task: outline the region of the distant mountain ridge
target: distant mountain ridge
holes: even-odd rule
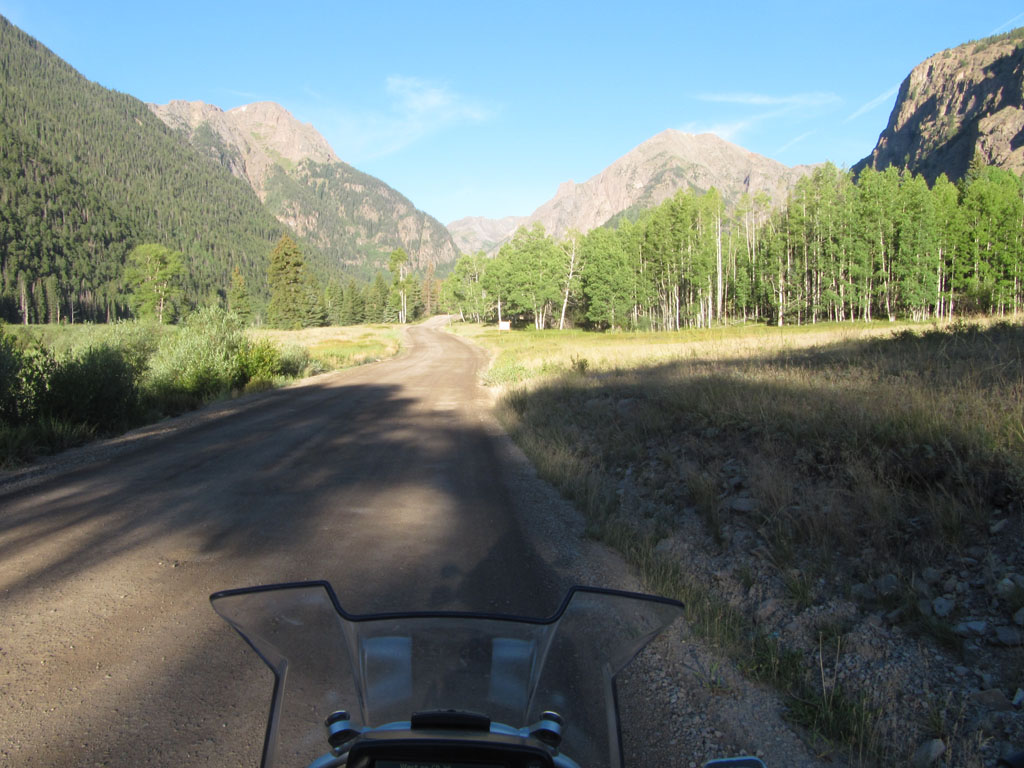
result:
[[[280,105],[268,101],[245,105],[227,111],[201,102],[174,101],[165,105],[148,106],[167,125],[181,133],[195,149],[247,181],[272,214],[306,240],[316,245],[326,261],[367,275],[386,265],[389,253],[400,246],[409,254],[411,267],[424,269],[431,264],[442,267],[456,260],[458,249],[447,230],[434,218],[416,208],[408,199],[380,180],[362,172],[341,161],[321,134],[311,125],[301,123]]]
[[[976,152],[985,163],[1005,168],[1019,174],[1024,170],[1024,27],[1002,35],[948,49],[929,58],[914,68],[901,85],[895,106],[874,150],[852,168],[856,173],[869,165],[880,170],[893,164],[921,174],[931,183],[943,172],[954,182],[964,176]]]
[[[644,142],[583,183],[568,181],[560,185],[554,197],[526,217],[508,217],[499,220],[476,218],[460,219],[447,225],[461,248],[469,253],[480,249],[492,253],[521,226],[541,222],[548,233],[557,238],[574,228],[584,233],[625,212],[656,206],[680,189],[703,191],[715,187],[729,204],[745,193],[752,195],[762,192],[779,202],[799,179],[810,172],[812,166],[791,167],[749,151],[711,134],[695,135],[669,129]]]

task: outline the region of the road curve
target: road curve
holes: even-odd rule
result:
[[[561,586],[529,545],[511,502],[478,374],[487,359],[481,350],[432,326],[408,328],[404,353],[392,360],[318,377],[300,385],[216,406],[198,416],[149,429],[109,447],[84,449],[73,467],[0,487],[0,764],[24,766],[257,766],[270,679],[257,659],[211,610],[206,597],[217,589],[301,579],[330,579],[346,608],[355,612],[436,608],[550,614],[561,598]]]

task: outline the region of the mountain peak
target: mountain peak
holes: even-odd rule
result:
[[[283,107],[273,102],[258,102],[237,107],[227,111],[200,101],[191,102],[177,100],[165,105],[148,104],[149,108],[167,125],[186,134],[187,138],[199,149],[228,167],[235,175],[246,179],[261,197],[265,200],[265,182],[272,167],[279,166],[286,169],[305,160],[320,162],[337,162],[338,158],[328,143],[311,125],[301,123]]]
[[[935,54],[914,68],[902,83],[887,126],[880,136],[873,152],[854,166],[855,173],[870,165],[880,170],[893,164],[921,174],[931,182],[943,172],[953,181],[963,177],[975,153],[980,154],[983,161],[1019,173],[1024,170],[1024,45],[1024,27],[1005,34],[969,43]]]
[[[382,266],[382,257],[398,246],[406,249],[414,268],[450,262],[457,256],[457,247],[444,227],[386,184],[343,163],[312,125],[301,123],[286,109],[275,102],[256,102],[226,110],[199,102],[173,101],[166,105],[148,105],[165,124],[181,132],[193,147],[247,181],[277,219],[317,247],[324,257],[335,264],[364,270]]]
[[[728,203],[747,193],[767,192],[772,199],[779,201],[809,168],[801,166],[792,168],[733,144],[713,134],[691,134],[668,128],[638,145],[600,172],[583,183],[562,182],[554,197],[525,218],[509,218],[484,224],[481,219],[463,219],[450,224],[449,229],[463,251],[487,250],[494,251],[513,234],[516,227],[540,222],[553,237],[560,238],[570,229],[577,229],[584,233],[607,222],[622,212],[655,206],[681,189],[692,189],[703,192],[714,186]]]

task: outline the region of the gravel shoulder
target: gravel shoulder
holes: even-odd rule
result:
[[[628,665],[618,684],[626,765],[695,767],[711,759],[747,754],[760,756],[769,766],[815,767],[833,764],[817,758],[805,743],[804,735],[785,721],[778,693],[748,681],[724,658],[694,635],[679,621]],[[543,560],[552,568],[565,588],[577,584],[644,592],[643,586],[636,574],[614,550],[586,537],[583,516],[549,484],[539,478],[531,463],[501,428],[487,417],[499,445],[508,483],[523,524]]]

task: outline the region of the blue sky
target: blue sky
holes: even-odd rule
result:
[[[900,83],[918,62],[948,47],[1024,25],[1024,2],[700,2],[566,3],[320,2],[172,2],[168,3],[43,0],[0,0],[0,12],[92,80],[150,102],[201,100],[227,109],[255,101],[276,101],[321,132],[343,160],[387,182],[444,223],[465,216],[525,215],[551,197],[564,180],[584,181],[642,142],[666,128],[711,133],[789,165],[826,161],[848,167],[870,152],[887,122]]]

